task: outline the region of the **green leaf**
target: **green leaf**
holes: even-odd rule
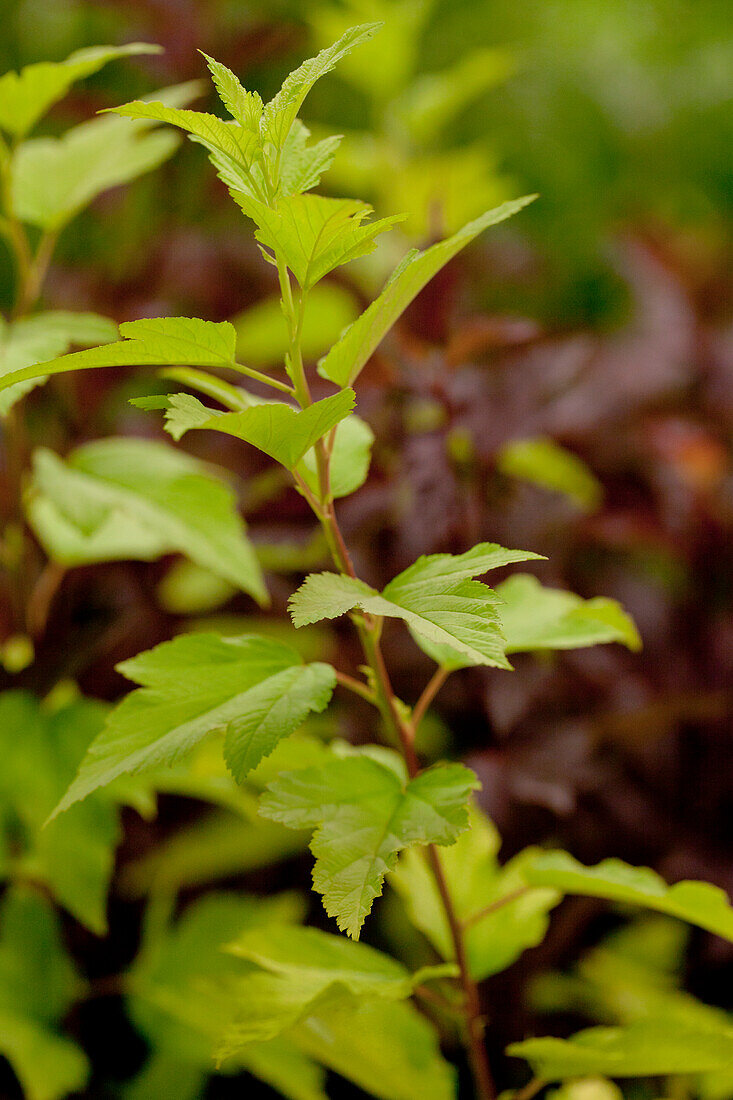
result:
[[[267,682],[281,672],[302,666],[298,653],[280,642],[252,635],[225,639],[213,634],[182,635],[117,666],[120,672],[143,687],[129,694],[112,712],[102,733],[92,743],[75,779],[57,807],[54,816],[117,777],[175,763],[207,735],[218,730],[226,730],[252,712],[258,718],[245,725],[245,736],[259,741],[260,757],[274,748],[278,738],[291,733],[311,705],[320,706],[324,700],[326,673],[321,673],[306,708],[305,695],[296,702],[290,701],[278,731],[267,721],[263,696]],[[256,754],[253,746],[242,758],[251,764]]]
[[[623,1028],[596,1027],[584,1030],[567,1040],[555,1038],[536,1038],[513,1044],[506,1049],[509,1054],[529,1060],[536,1076],[549,1081],[592,1074],[601,1074],[611,1077],[640,1077],[705,1072],[730,1068],[733,1064],[733,1026],[716,1029],[698,1028],[678,1021],[672,1029],[668,1019],[643,1019]]]
[[[114,852],[120,837],[117,811],[109,798],[95,798],[44,829],[44,822],[73,776],[89,744],[102,727],[107,708],[92,701],[76,700],[53,712],[41,707],[36,699],[24,692],[6,692],[0,696],[0,749],[3,759],[3,773],[0,782],[0,799],[15,824],[12,834],[18,872],[45,883],[56,900],[92,931],[101,936],[106,930],[106,895],[114,864]]]
[[[258,93],[246,91],[237,77],[231,70],[202,51],[200,51],[207,62],[217,93],[234,120],[243,128],[259,134],[263,105],[262,100]]]
[[[330,168],[341,141],[339,135],[328,137],[309,146],[310,131],[303,123],[296,119],[283,147],[280,166],[279,194],[286,196],[300,194],[317,186],[323,174]]]
[[[0,1010],[0,1051],[8,1060],[22,1087],[25,1100],[60,1100],[72,1093],[77,1094],[85,1087],[89,1074],[89,1066],[84,1052],[71,1040],[39,1025],[35,1022]]]
[[[0,912],[0,1053],[8,1059],[29,1100],[55,1100],[83,1087],[89,1073],[86,1058],[76,1045],[56,1032],[55,1027],[81,991],[82,984],[63,948],[60,925],[52,906],[37,892],[15,886],[4,895]]]
[[[358,1000],[352,997],[343,997],[321,1008],[294,1028],[290,1035],[301,1050],[374,1096],[386,1100],[455,1100],[457,1086],[453,1068],[441,1057],[436,1030],[409,1002]]]
[[[267,1084],[287,1100],[328,1100],[325,1088],[325,1071],[294,1045],[290,1039],[278,1038],[269,1041],[250,1045],[240,1055],[239,1060],[250,1073]]]
[[[5,388],[3,382],[4,377],[65,352],[72,345],[96,344],[114,340],[116,335],[116,326],[112,321],[93,313],[75,313],[63,311],[48,311],[9,324],[0,319],[0,390]],[[45,379],[41,376],[35,376],[25,381],[15,383],[0,396],[0,415],[4,415],[16,401]]]
[[[431,247],[425,251],[408,253],[393,274],[380,295],[346,331],[319,364],[319,374],[340,386],[351,385],[378,345],[395,322],[417,295],[442,267],[486,228],[510,217],[533,200],[536,196],[527,196],[499,206],[467,225],[453,236]]]
[[[287,327],[278,294],[260,300],[232,321],[237,331],[237,352],[241,360],[255,367],[281,363],[288,351],[289,341]],[[355,319],[357,311],[354,295],[336,283],[325,281],[312,288],[307,299],[301,336],[301,350],[306,361],[315,359],[337,340],[342,330]]]
[[[309,713],[321,713],[328,704],[336,684],[335,672],[331,666],[323,663],[314,663],[309,665],[292,667],[274,675],[250,691],[244,712],[229,723],[224,746],[224,756],[230,771],[239,783],[267,756],[271,753],[280,740],[300,727]]]
[[[112,113],[134,119],[146,119],[164,122],[182,129],[214,154],[215,163],[218,155],[238,179],[241,172],[250,181],[252,169],[263,154],[259,134],[234,123],[229,123],[213,115],[197,111],[170,107],[161,102],[148,102],[137,100],[112,109]]]
[[[313,875],[314,888],[323,895],[327,915],[335,917],[340,929],[356,939],[375,898],[380,895],[385,874],[394,867],[398,851],[415,844],[451,844],[467,826],[466,801],[477,780],[472,772],[458,764],[434,766],[405,785],[392,769],[363,755],[337,760],[323,766],[283,774],[270,784],[261,801],[261,815],[293,828],[311,828],[316,830],[310,847],[316,859]]]
[[[260,244],[280,255],[305,293],[334,268],[373,251],[376,246],[375,238],[403,218],[400,214],[370,222],[365,220],[372,214],[372,207],[358,200],[329,198],[311,194],[297,194],[280,198],[274,208],[263,203],[243,192],[232,190],[232,195],[244,211],[258,226],[255,235]]]
[[[330,488],[334,498],[345,497],[356,491],[365,482],[368,475],[374,434],[368,424],[355,415],[350,415],[336,426],[330,464]],[[311,449],[304,455],[296,469],[309,488],[318,496],[319,492],[319,482],[315,450]]]
[[[26,498],[26,509],[30,523],[50,556],[65,565],[129,558],[150,560],[175,551],[182,554],[253,596],[261,604],[267,603],[268,595],[254,550],[250,543],[231,488],[215,475],[215,469],[180,451],[155,441],[115,437],[78,447],[64,462],[45,449],[35,451],[33,480]]]
[[[501,868],[496,857],[500,841],[493,825],[475,806],[469,812],[469,829],[441,854],[441,862],[458,919],[464,924],[466,949],[472,976],[479,981],[510,966],[523,951],[542,942],[547,931],[549,910],[561,900],[558,891],[545,888],[526,891],[496,908],[503,898],[510,898],[524,887],[523,867],[532,850],[519,855]],[[401,857],[396,869],[390,876],[389,882],[402,898],[412,923],[423,932],[444,959],[454,958],[453,940],[433,874],[422,852],[408,849]],[[486,916],[477,919],[485,910]]]
[[[372,37],[380,26],[377,22],[352,27],[334,44],[320,52],[316,57],[308,59],[286,78],[280,91],[265,108],[263,122],[263,134],[278,148],[282,148],[305,98],[317,80],[332,70],[339,61],[358,45]]]
[[[290,600],[291,616],[296,627],[327,618],[333,618],[357,607],[370,614],[402,618],[427,651],[458,653],[471,663],[508,668],[497,610],[498,597],[487,585],[468,579],[510,563],[540,557],[529,552],[508,550],[491,543],[481,543],[462,555],[439,554],[422,557],[388,584],[381,595],[360,580],[330,573],[312,574]]]
[[[15,153],[12,168],[12,208],[19,220],[56,233],[98,195],[108,189],[130,181],[155,168],[171,155],[178,146],[178,138],[169,132],[149,133],[149,123],[132,124],[122,119],[110,116],[85,122],[68,130],[60,138],[44,137],[25,142]],[[192,82],[161,91],[168,102],[184,103],[198,92],[198,85]]]
[[[534,437],[512,441],[504,446],[497,457],[497,467],[500,472],[564,494],[585,511],[594,511],[599,507],[603,493],[601,484],[585,463],[575,455],[548,437]]]
[[[177,440],[187,431],[193,429],[209,429],[224,432],[253,445],[289,469],[293,469],[313,445],[349,414],[354,405],[355,397],[353,390],[344,390],[300,410],[281,402],[262,402],[240,412],[220,413],[207,407],[189,394],[175,394],[170,396],[166,413],[167,429]]]
[[[14,370],[0,377],[0,390],[23,380],[76,370],[125,365],[192,365],[231,368],[235,365],[234,361],[236,336],[233,326],[227,322],[218,323],[195,319],[178,317],[146,319],[121,323],[118,330],[122,340]]]
[[[64,96],[73,83],[98,71],[109,62],[119,57],[160,53],[161,47],[140,43],[132,43],[121,47],[109,46],[90,47],[73,52],[64,62],[41,62],[27,66],[18,73],[10,71],[0,77],[0,127],[17,137],[21,137],[30,130],[52,105]]]
[[[531,575],[516,574],[496,587],[496,591],[503,601],[498,610],[507,653],[543,649],[570,649],[611,642],[618,642],[635,651],[641,648],[641,640],[632,619],[615,600],[601,597],[584,600],[573,593],[544,587]]]
[[[603,898],[621,903],[637,905],[673,916],[693,924],[733,942],[733,910],[724,891],[709,883],[688,880],[669,887],[660,876],[650,869],[633,867],[617,859],[607,859],[592,867],[585,867],[566,852],[557,851],[541,853],[526,867],[525,876],[530,884],[548,886],[565,893]]]

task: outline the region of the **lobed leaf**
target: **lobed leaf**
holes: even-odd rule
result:
[[[357,607],[372,615],[402,618],[428,652],[459,654],[470,663],[508,668],[497,610],[499,599],[491,588],[470,578],[510,563],[540,557],[529,552],[508,550],[491,543],[482,543],[462,555],[439,554],[421,557],[411,566],[392,580],[380,594],[358,579],[329,573],[311,574],[290,600],[291,616],[296,627],[327,618],[333,618]]]
[[[332,70],[340,60],[356,47],[371,38],[380,27],[380,23],[367,23],[350,28],[333,44],[312,58],[308,59],[287,77],[281,89],[264,110],[263,125],[264,136],[278,148],[282,148],[305,98],[317,80]]]
[[[340,135],[331,136],[317,142],[312,146],[307,145],[310,132],[304,124],[296,119],[283,147],[280,163],[279,193],[284,196],[290,196],[308,191],[319,183],[322,175],[330,168],[341,141]]]
[[[180,553],[251,595],[262,605],[269,599],[257,558],[237,509],[234,493],[207,464],[161,443],[141,439],[111,438],[79,447],[63,462],[47,449],[34,452],[33,477],[24,505],[31,525],[50,557],[66,565],[130,558],[150,560],[172,552]]]
[[[291,686],[291,697],[278,712],[278,726],[269,719],[268,682],[286,670],[303,667],[298,653],[278,641],[252,635],[226,638],[204,633],[178,637],[119,665],[117,669],[142,687],[130,693],[111,713],[104,729],[90,746],[74,780],[54,811],[55,816],[100,787],[106,786],[117,777],[175,763],[210,733],[226,730],[229,755],[240,773],[273,750],[279,739],[292,733],[309,710],[324,708],[332,670],[320,665],[307,683],[300,681],[300,693]],[[283,676],[277,682],[282,688]]]
[[[23,137],[51,107],[56,102],[64,96],[73,83],[98,71],[109,62],[119,57],[161,53],[161,47],[142,43],[133,43],[123,46],[102,46],[80,49],[61,62],[41,62],[26,66],[18,73],[11,71],[0,77],[0,127],[16,137]]]
[[[733,911],[725,891],[709,883],[689,880],[670,886],[652,869],[633,867],[615,858],[605,860],[595,866],[585,867],[565,851],[542,852],[528,865],[525,873],[527,881],[533,885],[549,886],[566,894],[578,894],[641,906],[658,911],[688,922],[733,942]]]
[[[300,410],[281,402],[260,402],[240,412],[219,413],[209,408],[189,394],[176,394],[165,400],[168,407],[166,414],[167,429],[177,440],[190,429],[210,429],[226,433],[253,445],[289,469],[293,469],[314,444],[349,414],[354,405],[355,397],[353,390],[344,390]]]
[[[376,237],[402,219],[401,214],[367,222],[373,208],[359,200],[330,198],[311,194],[295,194],[280,198],[274,207],[266,205],[245,192],[232,191],[232,195],[244,211],[259,226],[254,235],[260,243],[280,255],[305,293],[335,268],[374,250]]]
[[[394,272],[380,295],[343,334],[340,339],[319,363],[319,374],[340,386],[351,385],[388,331],[417,295],[443,266],[485,229],[510,217],[532,201],[537,196],[528,196],[505,203],[467,225],[453,236],[434,245],[425,251],[408,253]]]
[[[459,764],[437,765],[404,784],[392,768],[362,754],[335,760],[323,766],[283,774],[271,783],[261,801],[261,815],[290,827],[315,829],[311,849],[316,859],[313,875],[314,888],[323,895],[326,912],[337,920],[338,927],[356,939],[375,898],[380,895],[385,874],[394,867],[398,851],[415,844],[451,844],[467,826],[466,802],[477,783],[474,773]]]
[[[246,91],[237,77],[231,70],[202,51],[200,51],[205,59],[220,98],[234,120],[243,128],[259,135],[263,106],[262,100],[258,93]]]

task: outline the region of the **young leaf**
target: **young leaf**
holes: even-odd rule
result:
[[[434,245],[422,253],[413,251],[406,256],[390,278],[381,294],[347,330],[319,364],[319,374],[340,386],[351,385],[388,331],[416,296],[443,266],[485,229],[510,217],[532,201],[537,196],[527,196],[502,205],[470,223],[453,236]]]
[[[223,432],[250,443],[289,469],[293,469],[314,444],[349,414],[354,406],[355,396],[353,391],[348,389],[316,402],[300,411],[282,402],[261,402],[241,412],[220,413],[207,407],[189,394],[176,394],[167,399],[166,428],[175,439],[180,439],[185,432],[192,429],[210,429]]]
[[[365,1000],[344,996],[319,1008],[314,1014],[297,1025],[288,1035],[300,1050],[354,1083],[368,1093],[384,1100],[456,1100],[455,1070],[441,1056],[436,1030],[411,1003],[381,1000]]]
[[[263,120],[263,131],[265,136],[278,150],[282,148],[305,98],[317,80],[333,69],[339,60],[360,44],[368,40],[379,29],[380,23],[370,23],[352,27],[334,44],[320,52],[316,57],[308,59],[287,77],[280,91],[265,108]]]
[[[162,47],[140,43],[132,43],[121,47],[109,46],[90,47],[73,52],[64,62],[41,62],[27,66],[18,73],[10,71],[0,77],[0,127],[18,138],[24,136],[49,109],[53,104],[64,96],[73,83],[98,71],[109,62],[120,57],[160,53]]]
[[[236,335],[233,326],[227,322],[216,323],[193,318],[179,318],[146,319],[121,323],[119,329],[120,341],[13,370],[0,377],[0,391],[20,381],[76,370],[125,365],[192,365],[228,368],[236,366],[234,360]]]
[[[322,665],[311,678],[308,692],[302,683],[300,696],[295,691],[279,712],[280,723],[276,727],[268,719],[268,682],[286,670],[303,667],[298,653],[275,640],[249,635],[226,639],[213,634],[182,635],[119,665],[118,670],[142,687],[128,695],[112,712],[102,733],[93,741],[76,777],[54,812],[54,816],[119,776],[175,763],[212,731],[226,730],[230,751],[240,771],[273,750],[278,740],[294,731],[309,710],[325,706],[330,668]],[[276,682],[282,687],[283,676]]]
[[[334,498],[346,497],[357,490],[365,481],[368,474],[374,435],[369,425],[355,415],[350,415],[336,426],[330,464],[330,488]],[[296,469],[309,488],[318,496],[319,484],[315,450],[311,449],[302,458]]]
[[[498,610],[507,653],[541,649],[570,649],[610,642],[618,642],[633,650],[641,649],[641,640],[632,619],[615,600],[601,597],[584,600],[573,593],[544,587],[531,575],[516,574],[496,587],[496,591],[503,601]]]
[[[325,138],[311,146],[307,145],[311,133],[304,124],[296,119],[283,147],[280,164],[279,194],[283,196],[300,194],[316,186],[320,181],[321,176],[330,168],[341,141],[341,137],[337,135]]]
[[[59,138],[43,137],[27,141],[19,147],[13,159],[12,178],[12,206],[19,220],[56,233],[98,195],[110,188],[130,181],[155,168],[172,154],[179,145],[178,137],[168,131],[151,133],[149,124],[141,122],[133,125],[121,119],[110,116],[91,120],[70,129]],[[184,103],[198,93],[198,84],[191,82],[159,92],[171,104]]]
[[[507,564],[540,557],[529,552],[506,550],[492,543],[482,543],[462,555],[439,554],[422,557],[388,584],[381,595],[363,582],[354,578],[326,573],[310,575],[290,600],[291,616],[296,627],[325,618],[333,618],[357,607],[373,615],[402,618],[429,651],[437,647],[457,652],[471,663],[508,668],[497,610],[498,598],[490,587],[470,578]]]
[[[65,352],[73,345],[99,344],[115,340],[116,326],[112,321],[93,313],[75,313],[63,311],[48,311],[10,323],[0,320],[0,389],[4,389],[3,381],[4,377]],[[0,415],[6,414],[16,401],[45,379],[41,375],[13,384],[0,395]]]
[[[231,70],[202,51],[200,51],[207,62],[217,93],[234,120],[243,128],[259,134],[263,105],[262,100],[258,93],[246,91],[237,77]]]
[[[522,869],[530,852],[520,854],[501,868],[496,857],[499,845],[499,838],[492,824],[475,806],[469,810],[469,829],[441,854],[441,861],[458,919],[464,923],[466,950],[472,975],[477,982],[504,969],[516,960],[523,951],[541,942],[547,932],[549,911],[561,898],[557,891],[545,888],[521,891],[525,884]],[[396,869],[390,876],[389,883],[402,897],[412,923],[423,932],[443,958],[452,959],[454,954],[453,941],[435,879],[422,853],[411,848],[402,854]],[[496,905],[504,898],[511,899],[502,905]]]
[[[323,895],[326,912],[337,920],[339,928],[356,940],[374,899],[380,895],[385,874],[394,867],[398,851],[415,844],[451,844],[467,826],[466,805],[470,791],[477,785],[473,772],[458,764],[435,766],[404,785],[392,769],[365,756],[352,756],[322,766],[283,774],[271,784],[261,801],[261,815],[293,828],[311,828],[315,830],[311,848],[316,860],[313,875],[314,888]]]
[[[544,488],[563,493],[585,511],[595,511],[600,504],[603,493],[602,485],[585,463],[573,453],[562,447],[553,440],[545,437],[537,437],[511,441],[503,447],[497,458],[497,469],[506,475],[522,479]]]
[[[696,1073],[733,1068],[733,1027],[701,1028],[678,1021],[671,1029],[669,1019],[662,1018],[641,1020],[622,1028],[597,1027],[584,1030],[567,1040],[555,1038],[536,1038],[512,1044],[506,1051],[512,1056],[526,1058],[530,1063],[536,1076],[550,1081],[599,1073],[611,1077],[642,1077]]]
[[[733,910],[724,891],[707,882],[683,881],[669,887],[660,876],[650,869],[633,867],[617,859],[607,859],[592,867],[585,867],[566,852],[557,851],[541,853],[526,867],[525,876],[529,884],[548,886],[565,893],[603,898],[621,903],[638,905],[664,913],[693,924],[733,942]]]
[[[246,528],[238,512],[233,490],[214,474],[214,469],[194,458],[161,443],[141,439],[111,438],[85,445],[72,452],[64,463],[49,451],[41,449],[35,452],[33,480],[25,501],[29,520],[50,556],[66,565],[127,558],[150,560],[176,551],[245,591],[263,605],[269,600],[255,552],[246,536]]]
[[[235,123],[229,123],[213,115],[201,112],[170,107],[161,102],[147,102],[139,100],[111,109],[112,113],[134,119],[149,119],[167,123],[183,130],[210,150],[222,157],[235,173],[240,172],[249,179],[253,167],[262,156],[261,142],[258,134]]]
[[[247,194],[232,190],[232,195],[245,212],[258,226],[255,236],[262,245],[281,255],[303,290],[307,291],[333,269],[374,250],[376,237],[403,218],[400,214],[372,221],[366,221],[373,211],[369,205],[358,200],[329,198],[311,194],[297,194],[280,198],[275,207],[268,206]]]

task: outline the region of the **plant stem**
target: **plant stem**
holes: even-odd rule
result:
[[[409,776],[413,779],[421,770],[414,744],[415,728],[448,673],[440,668],[425,689],[412,718],[402,717],[380,646],[381,619],[356,611],[351,617],[358,631],[365,657],[374,677],[376,701],[392,740],[401,749]],[[476,1100],[494,1100],[496,1093],[483,1039],[484,1025],[477,986],[470,973],[462,925],[458,919],[436,845],[428,845],[428,855],[450,930],[463,993],[463,1012],[465,1020],[467,1052],[476,1090]],[[303,362],[300,340],[303,322],[304,296],[300,294],[296,306],[286,264],[276,255],[284,311],[289,325],[290,343],[287,367],[298,402],[304,408],[311,404],[312,400]],[[350,576],[356,576],[350,556],[336,517],[330,485],[330,453],[321,439],[316,445],[320,495],[317,507],[312,507],[323,528],[336,568]]]
[[[493,902],[463,921],[463,926],[464,930],[469,929],[489,915],[523,896],[529,891],[530,887],[524,886],[517,889]]]
[[[376,702],[375,696],[371,689],[367,685],[353,677],[340,671],[336,670],[336,679],[338,683],[371,704]]]
[[[450,671],[439,665],[423,691],[414,708],[412,714],[412,724],[413,732],[416,732],[422,719],[429,708],[433,700],[445,682],[448,676]]]

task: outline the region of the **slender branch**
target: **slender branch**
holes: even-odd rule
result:
[[[420,696],[412,712],[412,723],[413,733],[415,733],[435,697],[445,682],[451,671],[441,666],[439,666],[436,670]]]
[[[253,368],[247,367],[241,364],[234,362],[231,366],[240,373],[261,383],[274,388],[291,396],[295,396],[295,391],[292,387],[285,383]]]
[[[336,680],[343,687],[349,690],[371,704],[377,704],[376,695],[368,686],[368,685],[345,673],[335,670]]]
[[[523,896],[531,889],[527,886],[523,886],[496,900],[462,922],[464,931],[476,925],[486,917]]]
[[[537,1077],[531,1079],[528,1084],[514,1094],[514,1100],[530,1100],[545,1087],[547,1083],[544,1079]]]

